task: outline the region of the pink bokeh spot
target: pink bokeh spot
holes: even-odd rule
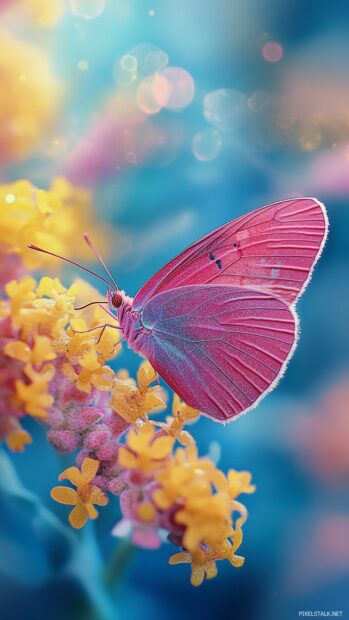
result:
[[[262,55],[264,59],[268,62],[275,63],[281,60],[283,56],[284,52],[283,53],[283,48],[280,43],[276,42],[269,41],[263,45],[262,51]]]
[[[177,67],[168,67],[156,75],[153,82],[153,96],[156,102],[162,107],[174,110],[179,110],[189,105],[193,100],[195,92],[195,84],[191,75],[184,69]]]

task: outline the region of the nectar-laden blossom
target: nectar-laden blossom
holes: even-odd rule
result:
[[[81,467],[81,471],[76,467],[71,467],[61,473],[58,480],[67,480],[77,488],[75,490],[69,487],[62,486],[53,488],[51,492],[51,497],[60,503],[75,506],[69,515],[69,521],[73,528],[81,528],[86,522],[88,518],[93,519],[97,519],[98,513],[94,505],[104,506],[108,503],[108,499],[104,493],[97,486],[92,483],[97,473],[99,465],[99,461],[88,458],[85,458]]]

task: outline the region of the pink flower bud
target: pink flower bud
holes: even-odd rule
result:
[[[125,488],[125,484],[122,478],[120,477],[113,477],[109,482],[108,486],[108,490],[112,493],[116,495],[120,495],[124,490]]]
[[[123,517],[127,519],[133,519],[137,508],[138,502],[137,494],[129,490],[125,490],[120,497],[120,507]]]
[[[71,402],[80,403],[84,403],[90,400],[91,396],[90,394],[81,391],[77,389],[75,385],[70,385],[62,392],[61,397],[62,403],[73,403]]]
[[[97,475],[94,480],[93,483],[94,485],[98,486],[101,490],[106,491],[108,490],[108,478],[102,475]]]
[[[161,545],[161,540],[157,531],[155,528],[149,527],[136,526],[131,537],[132,543],[138,546],[145,548],[152,549],[158,549]]]
[[[47,435],[49,441],[58,451],[63,453],[70,452],[76,450],[79,444],[79,435],[72,431],[68,430],[50,430]]]
[[[54,429],[58,429],[62,427],[63,426],[65,421],[64,416],[62,412],[59,408],[55,407],[51,407],[48,411],[47,417],[45,421],[50,426]]]
[[[91,406],[91,407],[86,406],[84,407],[75,407],[68,412],[67,416],[67,420],[70,428],[76,431],[84,431],[91,427],[96,422],[103,417],[103,412],[96,407]]]
[[[111,440],[103,445],[97,451],[96,449],[96,454],[97,458],[101,461],[109,461],[115,458],[117,453],[117,447]]]
[[[91,450],[97,450],[102,447],[107,442],[110,440],[111,434],[109,428],[104,424],[99,424],[96,429],[91,432],[87,435],[84,443],[85,447]]]

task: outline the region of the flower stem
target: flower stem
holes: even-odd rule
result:
[[[135,550],[134,546],[128,540],[122,540],[113,551],[104,572],[103,579],[105,584],[108,589],[113,590],[117,587]]]

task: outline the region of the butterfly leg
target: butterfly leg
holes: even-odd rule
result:
[[[78,333],[82,334],[87,333],[94,331],[101,328],[101,332],[97,341],[97,344],[99,344],[104,333],[107,327],[120,330],[122,329],[121,327],[113,324],[108,323],[103,325],[94,327],[87,330],[80,331],[78,330],[74,330],[73,329],[74,333]]]

